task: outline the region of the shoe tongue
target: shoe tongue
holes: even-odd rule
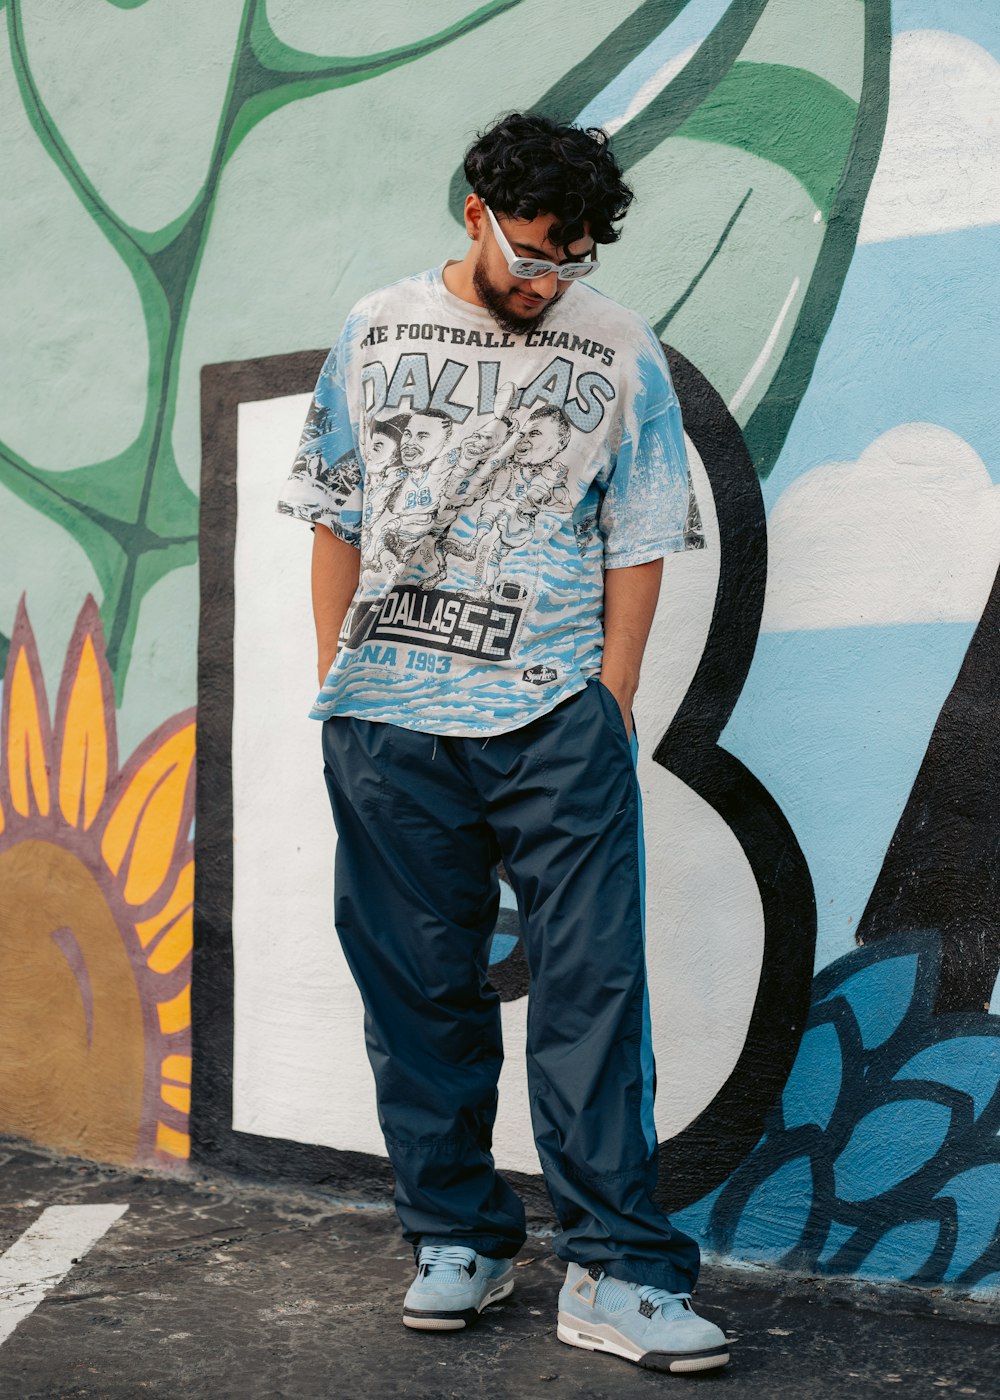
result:
[[[459,1282],[461,1277],[461,1267],[449,1263],[440,1261],[432,1261],[427,1264],[426,1269],[427,1276],[432,1276],[439,1282]]]
[[[463,1268],[468,1268],[475,1256],[475,1251],[456,1247],[449,1247],[439,1254],[428,1250],[422,1254],[420,1262],[424,1267],[427,1276],[432,1276],[439,1282],[461,1282],[461,1273]]]

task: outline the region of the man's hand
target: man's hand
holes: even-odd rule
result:
[[[611,692],[618,704],[625,727],[627,736],[631,739],[633,725],[632,716],[632,707],[637,685],[620,679],[614,682],[608,678],[603,668],[600,677],[601,683]]]

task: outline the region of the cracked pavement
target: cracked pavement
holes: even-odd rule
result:
[[[410,1331],[400,1324],[401,1299],[412,1273],[411,1256],[386,1205],[336,1200],[322,1193],[207,1174],[168,1176],[64,1159],[18,1142],[0,1139],[0,1251],[6,1251],[49,1205],[127,1204],[128,1210],[78,1261],[0,1346],[0,1393],[8,1400],[131,1400],[143,1396],[254,1400],[304,1400],[405,1397],[433,1400],[474,1395],[490,1400],[623,1400],[688,1387],[716,1387],[729,1398],[841,1399],[902,1394],[1000,1397],[1000,1333],[996,1303],[957,1298],[938,1291],[799,1278],[765,1268],[732,1269],[707,1261],[698,1295],[699,1310],[726,1327],[733,1342],[731,1367],[697,1377],[664,1376],[562,1345],[555,1338],[555,1300],[562,1272],[543,1235],[533,1236],[519,1257],[515,1292],[467,1332],[431,1334]]]

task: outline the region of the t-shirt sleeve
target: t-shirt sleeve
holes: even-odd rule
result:
[[[322,524],[347,543],[360,548],[364,472],[363,461],[350,415],[345,372],[345,364],[348,348],[343,334],[327,357],[319,376],[301,437],[297,454],[277,506],[279,512],[314,524]]]
[[[697,545],[687,525],[697,513],[691,486],[680,408],[662,348],[650,329],[638,358],[634,400],[623,416],[622,437],[605,483],[598,521],[604,544],[606,568],[636,566]]]

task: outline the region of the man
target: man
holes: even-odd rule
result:
[[[499,898],[496,866],[501,857],[518,899],[530,984],[527,1057],[533,1128],[545,1180],[561,1228],[552,1245],[568,1266],[557,1318],[560,1340],[666,1370],[709,1370],[729,1360],[724,1334],[690,1308],[699,1250],[657,1208],[652,1056],[644,965],[639,806],[630,711],[666,554],[683,548],[690,489],[679,412],[662,351],[646,322],[587,286],[599,245],[615,242],[631,197],[603,134],[514,113],[483,134],[467,152],[466,257],[372,293],[353,309],[318,381],[310,421],[337,425],[321,439],[333,458],[355,450],[363,479],[317,504],[291,477],[281,509],[322,525],[314,530],[313,595],[326,779],[338,832],[335,917],[342,946],[365,1002],[367,1043],[403,1233],[415,1250],[418,1273],[404,1300],[404,1323],[427,1331],[461,1328],[513,1288],[512,1260],[526,1238],[523,1205],[495,1167],[490,1150],[502,1053],[499,1003],[486,972]],[[375,560],[359,527],[365,507],[364,415],[412,413],[400,447],[405,469],[413,424],[441,414],[453,423],[454,463],[439,454],[429,501],[408,512],[404,485],[386,505],[379,532],[408,546]],[[477,587],[476,524],[498,485],[510,520],[501,548],[503,575],[491,593]]]

